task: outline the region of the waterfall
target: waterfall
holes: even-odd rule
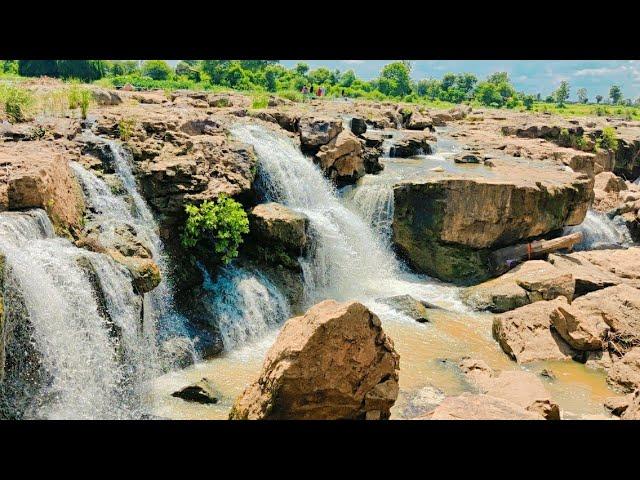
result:
[[[433,302],[441,301],[454,303],[456,308],[463,308],[458,301],[455,289],[441,284],[425,277],[410,274],[396,258],[389,245],[362,216],[345,205],[330,182],[323,175],[320,169],[300,152],[289,139],[255,125],[237,124],[230,130],[238,139],[255,147],[259,160],[259,174],[266,199],[282,203],[294,210],[307,215],[310,221],[312,251],[302,262],[306,303],[310,305],[324,299],[349,300],[358,299],[373,307],[377,298],[391,295],[408,294]]]
[[[203,267],[202,270],[205,277],[204,288],[210,298],[207,303],[211,308],[213,316],[217,321],[218,328],[222,337],[225,350],[230,350],[247,342],[258,339],[268,332],[278,326],[290,317],[289,305],[286,299],[280,292],[265,276],[258,272],[232,266],[228,266],[223,268],[214,282]]]
[[[352,206],[364,219],[368,221],[373,230],[387,242],[391,242],[394,206],[393,191],[393,185],[388,183],[381,182],[373,183],[375,182],[363,183],[349,193],[347,198]]]
[[[152,357],[149,352],[154,340],[141,332],[140,301],[134,293],[129,272],[106,256],[77,248],[68,240],[56,237],[45,211],[34,210],[27,212],[5,212],[0,215],[0,252],[6,257],[5,294],[11,293],[7,289],[16,288],[24,302],[24,311],[18,311],[22,306],[7,304],[7,328],[17,328],[17,324],[28,321],[31,327],[31,341],[38,355],[28,361],[37,364],[45,379],[34,397],[29,400],[27,412],[10,412],[32,418],[70,419],[140,418],[141,412],[138,400],[140,387],[153,369]],[[103,296],[100,300],[92,284],[91,271]],[[4,404],[13,400],[4,398]]]
[[[566,228],[563,233],[568,234],[578,232],[583,234],[583,241],[574,248],[577,250],[591,250],[601,248],[609,248],[619,246],[629,246],[632,242],[628,229],[624,223],[610,219],[606,214],[589,210],[583,222],[579,225]]]
[[[93,173],[74,163],[71,166],[81,183],[90,208],[95,214],[103,230],[112,231],[116,226],[127,224],[135,227],[136,233],[150,248],[152,255],[162,274],[162,282],[151,292],[145,296],[145,314],[149,316],[149,321],[145,322],[150,328],[157,324],[160,336],[167,337],[174,335],[188,336],[186,319],[174,310],[174,288],[169,274],[170,270],[164,250],[164,245],[158,234],[158,226],[149,207],[139,191],[133,171],[131,154],[117,141],[101,138],[89,132],[83,132],[84,138],[94,142],[107,144],[112,155],[110,159],[115,171],[131,201],[131,206],[124,201],[123,197],[115,195],[107,185]]]

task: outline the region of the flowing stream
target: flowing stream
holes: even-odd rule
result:
[[[583,235],[583,239],[581,243],[575,246],[575,250],[589,250],[620,247],[626,247],[632,245],[632,240],[627,227],[623,222],[617,222],[611,219],[604,213],[589,210],[583,222],[579,225],[571,227],[565,228],[564,233],[568,234],[580,231]]]
[[[456,169],[473,168],[447,162],[447,152],[407,159],[385,159],[385,170],[378,175],[366,175],[356,186],[338,192],[315,165],[296,148],[290,140],[255,125],[237,124],[231,131],[240,141],[253,145],[258,155],[260,184],[265,200],[279,202],[309,217],[312,242],[311,252],[303,260],[305,308],[327,298],[343,301],[359,300],[379,315],[401,356],[400,396],[392,411],[392,418],[409,418],[433,406],[434,398],[462,393],[470,388],[455,367],[455,360],[465,355],[482,359],[495,369],[516,369],[520,367],[509,360],[491,337],[492,314],[470,312],[458,298],[459,289],[422,275],[411,274],[395,256],[389,242],[391,221],[393,214],[393,185],[397,180],[424,173],[434,166]],[[222,356],[164,376],[156,380],[154,389],[155,415],[175,418],[225,418],[234,400],[258,374],[267,349],[273,344],[277,331],[273,326],[276,322],[267,322],[272,327],[257,330],[258,335],[245,336],[245,343],[237,342]],[[601,372],[565,362],[552,365],[558,381],[545,381],[548,389],[561,405],[566,418],[603,414],[602,401],[613,394],[607,387]],[[219,404],[203,407],[170,398],[170,391],[204,376],[210,377],[223,395]],[[442,307],[433,311],[429,324],[420,324],[381,302],[384,297],[406,294]],[[526,367],[536,373],[549,366],[548,361]],[[445,150],[453,150],[457,147],[451,142],[443,142]],[[253,315],[255,303],[244,314]],[[267,312],[276,310],[270,302]],[[235,318],[244,316],[235,311]],[[256,310],[264,311],[264,304]],[[233,302],[237,307],[243,302]]]
[[[225,418],[235,397],[259,372],[265,353],[274,340],[281,325],[293,313],[285,297],[264,273],[233,264],[223,268],[213,280],[204,268],[203,303],[221,335],[225,353],[211,360],[161,375],[158,354],[158,341],[173,336],[189,337],[188,321],[174,310],[174,293],[168,263],[153,215],[137,188],[130,155],[116,142],[86,134],[89,140],[107,143],[115,171],[125,192],[116,194],[106,182],[79,164],[70,164],[82,186],[90,213],[87,220],[107,239],[116,239],[118,228],[130,228],[149,249],[164,275],[161,285],[142,299],[134,293],[129,272],[106,256],[77,248],[68,240],[56,237],[44,210],[0,213],[0,251],[6,259],[4,292],[14,298],[7,310],[7,325],[18,325],[20,318],[28,318],[30,349],[23,350],[36,375],[32,379],[8,378],[1,386],[14,394],[27,386],[29,391],[13,403],[0,401],[0,417],[53,418],[142,418],[149,413],[167,418]],[[470,168],[447,161],[447,152],[408,159],[385,159],[386,169],[378,175],[367,175],[355,186],[338,192],[313,163],[288,139],[256,125],[238,124],[231,129],[235,138],[254,146],[259,158],[259,181],[265,200],[278,201],[310,218],[311,251],[300,260],[304,273],[304,309],[327,298],[361,301],[380,316],[401,357],[400,397],[392,412],[394,418],[412,417],[430,407],[433,399],[470,390],[453,364],[464,354],[482,359],[495,369],[517,369],[491,338],[492,315],[470,312],[459,299],[459,288],[410,272],[392,251],[390,239],[393,213],[393,183],[436,166],[451,170]],[[568,416],[601,413],[603,399],[613,394],[605,386],[603,374],[566,361],[552,367],[558,379],[546,385]],[[223,397],[217,405],[200,405],[173,398],[171,392],[205,376],[211,377]],[[434,310],[429,323],[420,324],[382,302],[385,297],[408,294],[443,308]],[[534,372],[550,366],[548,362],[526,367]],[[0,392],[0,400],[11,397]]]

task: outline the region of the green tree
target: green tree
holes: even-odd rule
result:
[[[272,65],[279,63],[279,60],[241,60],[240,63],[243,69],[253,71],[257,71],[265,69],[267,66]]]
[[[197,82],[201,82],[201,74],[199,68],[199,61],[187,61],[181,60],[176,66],[175,72],[177,76],[182,76],[186,77],[191,80]]]
[[[309,72],[309,65],[301,62],[296,64],[294,68],[295,72],[299,75],[304,76]]]
[[[396,96],[403,96],[408,95],[411,91],[410,66],[405,60],[400,62],[395,62],[385,65],[382,70],[378,82],[380,92],[386,95]]]
[[[588,101],[587,92],[586,88],[581,88],[577,90],[577,95],[578,101],[581,103],[585,103],[585,105]]]
[[[332,73],[328,68],[320,67],[309,72],[307,76],[310,82],[314,84],[330,84],[331,82]]]
[[[558,106],[563,108],[565,103],[569,97],[570,87],[568,81],[562,81],[558,89],[554,92],[554,96]]]
[[[105,74],[105,65],[103,61],[99,60],[58,60],[58,72],[60,77],[65,78],[74,78],[89,82],[102,78]]]
[[[509,76],[507,72],[496,72],[487,77],[487,82],[491,83],[496,85],[504,83],[510,84],[510,80]]]
[[[58,77],[59,75],[58,65],[56,60],[18,60],[18,69],[19,75],[29,77],[37,77],[41,76]]]
[[[499,107],[503,105],[504,101],[501,95],[497,85],[489,81],[485,81],[478,84],[475,91],[475,97],[477,101],[484,105],[489,106],[494,106]]]
[[[610,87],[609,96],[614,104],[619,104],[622,99],[623,96],[620,87],[616,85],[614,85]]]
[[[172,70],[168,63],[162,60],[148,60],[143,63],[141,71],[143,75],[147,76],[155,80],[167,80],[171,75],[173,71]]]
[[[601,95],[596,95],[596,100],[597,104],[600,104],[603,99],[603,96]]]
[[[536,98],[532,95],[525,95],[522,100],[524,105],[527,110],[532,110],[535,99]]]
[[[435,79],[424,79],[417,82],[416,87],[416,91],[419,96],[427,97],[433,100],[440,97],[442,92],[442,88],[440,80]]]
[[[339,84],[343,87],[351,87],[355,80],[356,80],[356,76],[353,70],[348,70],[342,74]]]

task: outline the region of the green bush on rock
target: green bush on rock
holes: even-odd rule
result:
[[[183,246],[189,248],[195,247],[205,235],[213,240],[215,252],[219,255],[223,263],[228,263],[238,255],[238,247],[243,241],[242,236],[249,232],[249,224],[246,212],[243,209],[241,204],[222,193],[215,202],[205,201],[199,206],[193,205],[187,205],[185,209],[188,215],[181,238]]]

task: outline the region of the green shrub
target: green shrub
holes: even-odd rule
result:
[[[252,108],[254,109],[258,109],[267,108],[269,99],[268,95],[264,94],[258,94],[253,96]]]
[[[31,111],[31,110],[35,103],[35,97],[29,90],[11,85],[7,86],[0,86],[0,99],[4,107],[5,112],[10,121],[14,123],[26,121]]]
[[[165,61],[161,60],[148,60],[143,63],[142,68],[142,74],[149,77],[154,80],[167,80],[171,75],[173,71],[169,65]]]
[[[618,147],[618,141],[616,132],[614,128],[608,126],[604,128],[602,134],[596,141],[596,148],[616,151]]]
[[[87,89],[82,89],[80,95],[80,104],[79,104],[81,111],[81,115],[83,119],[87,118],[89,106],[91,101],[91,92]]]
[[[135,127],[135,119],[126,119],[122,118],[118,123],[118,127],[119,135],[120,139],[124,141],[128,141],[132,134]]]
[[[242,205],[224,194],[221,194],[215,202],[205,201],[199,206],[193,205],[187,205],[185,209],[188,215],[181,238],[182,245],[187,248],[195,247],[203,236],[213,240],[215,252],[219,255],[223,263],[228,263],[238,255],[238,247],[243,241],[242,235],[249,233],[249,224],[246,212],[242,209]]]
[[[283,98],[294,102],[303,102],[304,99],[302,94],[299,92],[291,90],[286,90],[288,91],[284,91],[278,92],[278,95]]]

